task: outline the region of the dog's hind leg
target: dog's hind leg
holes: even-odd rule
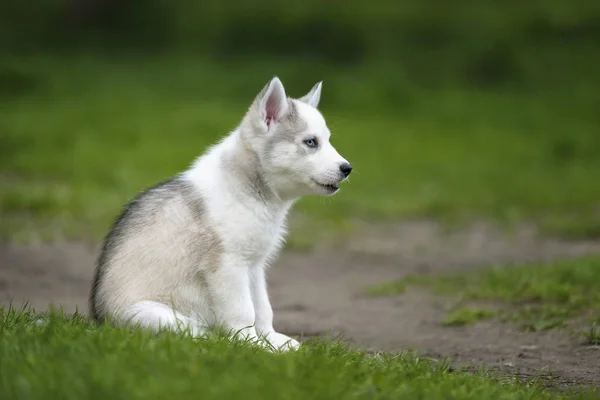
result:
[[[141,301],[128,308],[122,315],[124,322],[134,326],[150,329],[156,332],[163,330],[169,330],[179,332],[188,331],[192,336],[197,337],[203,335],[207,330],[203,327],[200,321],[186,316],[170,307],[165,304],[153,301]]]

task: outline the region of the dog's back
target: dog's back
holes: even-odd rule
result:
[[[98,321],[103,320],[106,314],[119,315],[130,305],[140,301],[155,301],[165,303],[178,302],[172,306],[181,311],[191,310],[205,307],[206,299],[192,287],[202,278],[203,266],[209,265],[218,254],[219,241],[207,222],[203,199],[194,187],[183,178],[175,178],[147,190],[127,205],[107,236],[99,258],[90,299],[91,315]],[[187,289],[181,282],[190,282],[189,293],[167,299],[163,297],[168,293],[173,294]]]

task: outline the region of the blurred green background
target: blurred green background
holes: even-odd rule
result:
[[[274,74],[281,78],[290,96],[301,96],[320,80],[324,81],[321,109],[332,128],[334,144],[355,166],[351,181],[333,199],[311,198],[301,201],[291,242],[306,246],[328,234],[352,233],[357,221],[394,221],[406,218],[435,218],[452,223],[489,219],[504,223],[536,222],[546,233],[576,238],[600,236],[600,2],[547,0],[522,2],[512,0],[385,2],[307,0],[286,4],[277,1],[171,2],[164,0],[39,0],[35,2],[7,0],[0,4],[0,235],[16,240],[68,238],[97,240],[106,230],[121,206],[138,191],[187,167],[206,147],[235,127],[255,95]]]

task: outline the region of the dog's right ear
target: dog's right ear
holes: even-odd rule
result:
[[[322,85],[322,81],[314,85],[310,92],[301,98],[299,100],[310,105],[315,108],[317,108],[320,101]]]
[[[288,110],[288,100],[282,83],[278,77],[274,77],[269,82],[262,90],[256,98],[254,105],[259,117],[266,125],[268,130],[274,123],[279,122]]]

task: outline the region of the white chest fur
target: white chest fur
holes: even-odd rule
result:
[[[228,212],[220,207],[215,214],[219,221],[217,225],[225,251],[238,254],[243,258],[253,264],[260,263],[274,255],[282,244],[286,233],[285,220],[287,210],[266,210],[260,214],[239,207],[233,212]]]
[[[198,159],[193,168],[186,173],[185,177],[195,185],[205,202],[204,206],[208,215],[207,221],[218,236],[225,252],[231,255],[236,254],[250,265],[256,265],[266,262],[275,255],[283,243],[286,232],[286,216],[294,201],[278,202],[266,202],[255,196],[249,194],[232,179],[230,171],[223,170],[220,160],[220,153],[232,145],[233,140],[226,140],[208,154]]]

